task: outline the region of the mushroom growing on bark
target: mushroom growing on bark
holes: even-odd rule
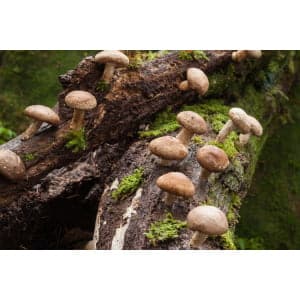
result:
[[[217,136],[216,139],[217,142],[224,142],[224,141],[231,131],[236,130],[243,134],[246,134],[250,132],[251,125],[250,122],[249,117],[245,111],[240,108],[232,108],[229,110],[229,114],[230,120],[227,121],[227,122],[223,127]]]
[[[84,117],[85,111],[91,110],[96,107],[97,103],[96,99],[91,93],[84,91],[79,90],[75,90],[67,94],[65,98],[65,103],[66,101],[67,106],[74,109],[73,117],[70,125],[70,129],[73,130],[78,130],[82,128],[84,123]]]
[[[202,96],[206,93],[209,87],[209,81],[205,73],[201,70],[197,68],[189,68],[187,71],[187,80],[181,82],[179,86],[179,89],[183,91],[191,90],[195,90]]]
[[[179,196],[187,198],[192,197],[195,193],[195,188],[192,182],[187,176],[182,173],[178,172],[169,172],[159,177],[156,182],[157,186],[163,190],[167,192],[167,194],[164,200],[164,201],[167,205],[171,205],[173,203],[176,196]]]
[[[255,118],[251,116],[247,116],[250,121],[250,132],[246,134],[240,134],[239,137],[239,141],[242,146],[247,144],[248,143],[251,136],[251,135],[260,136],[263,134],[263,129],[259,121]]]
[[[187,156],[188,152],[187,148],[177,139],[175,137],[169,136],[164,136],[155,139],[151,141],[149,145],[149,149],[151,153],[161,158],[160,165],[167,165],[173,160],[182,160]]]
[[[53,110],[46,106],[42,105],[32,105],[28,107],[24,110],[24,114],[34,120],[32,123],[21,136],[21,140],[25,141],[26,140],[30,139],[39,129],[43,122],[56,126],[60,124],[60,119],[59,117]]]
[[[207,130],[207,125],[205,121],[201,116],[194,112],[190,111],[184,111],[177,114],[177,122],[183,127],[179,133],[176,137],[180,142],[186,146],[188,146],[189,143],[191,139],[194,134],[204,134]]]
[[[9,150],[0,150],[0,174],[4,177],[12,181],[21,180],[25,178],[26,172],[24,164],[19,156],[15,153]]]
[[[240,62],[244,60],[249,57],[250,58],[259,59],[262,55],[262,51],[260,50],[239,50],[232,53],[232,57],[233,61]]]
[[[212,172],[223,172],[229,165],[229,160],[227,154],[221,149],[215,146],[211,145],[205,145],[197,151],[196,158],[202,168],[201,171],[200,178],[200,182],[206,182],[209,176]]]
[[[104,50],[106,51],[99,52],[95,57],[95,61],[100,64],[105,64],[105,68],[102,76],[102,80],[107,83],[111,83],[110,82],[113,76],[115,68],[118,67],[125,67],[129,65],[129,60],[127,56],[121,52],[116,50]]]
[[[198,248],[204,243],[208,236],[222,235],[228,231],[228,223],[227,219],[225,215],[219,208],[212,206],[206,205],[196,207],[190,211],[187,217],[187,227],[195,232],[190,242],[191,248]]]

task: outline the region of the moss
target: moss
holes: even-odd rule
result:
[[[204,51],[200,50],[182,50],[184,51],[179,51],[178,57],[183,60],[204,60],[209,61],[209,59],[205,53]]]
[[[75,153],[81,152],[87,148],[86,138],[85,136],[85,132],[83,128],[80,128],[82,129],[70,131],[67,135],[66,138],[67,143],[66,141],[65,147],[68,149],[71,149],[72,152]]]
[[[32,161],[36,159],[37,158],[37,154],[35,153],[27,153],[22,156],[22,157],[24,161]]]
[[[205,142],[202,138],[202,137],[198,135],[194,135],[191,140],[192,140],[193,143],[199,145],[204,145],[205,143]]]
[[[224,150],[224,151],[228,156],[231,160],[232,159],[239,153],[237,149],[236,148],[235,143],[238,139],[238,136],[236,132],[231,132],[227,137],[223,143],[215,142],[217,141],[210,141],[209,143],[210,145],[214,145]]]
[[[235,243],[235,238],[234,233],[230,230],[228,230],[225,234],[221,235],[221,244],[223,249],[228,250],[235,250],[237,249]]]
[[[110,88],[110,84],[104,81],[105,80],[100,80],[97,85],[96,90],[97,91],[103,92],[107,92]]]
[[[186,227],[186,223],[187,222],[174,219],[171,213],[167,213],[164,219],[151,224],[148,231],[144,233],[154,247],[158,242],[161,242],[177,238],[181,229]]]
[[[144,169],[142,168],[136,168],[133,173],[129,175],[124,177],[121,181],[117,189],[113,191],[111,195],[114,200],[119,200],[135,192],[143,181],[143,177]]]
[[[8,141],[15,137],[16,137],[16,133],[13,131],[3,126],[1,122],[0,123],[0,145],[7,142]]]
[[[137,53],[130,59],[130,63],[128,67],[130,69],[134,70],[138,68],[144,64],[142,63],[148,62],[146,61],[151,61],[159,57],[161,57],[169,53],[168,49],[163,51],[137,51]]]

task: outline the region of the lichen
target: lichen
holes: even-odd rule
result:
[[[186,227],[186,223],[187,222],[174,219],[171,213],[167,213],[164,219],[150,224],[149,230],[145,233],[145,235],[149,240],[152,245],[155,246],[160,242],[177,238],[181,229]]]
[[[117,189],[113,191],[112,191],[111,195],[114,200],[120,200],[127,196],[128,196],[135,192],[138,188],[142,182],[143,180],[144,169],[142,168],[138,168],[133,171],[133,173],[127,176],[123,177]]]
[[[78,153],[85,150],[87,148],[87,144],[85,134],[84,128],[82,128],[78,130],[73,130],[68,133],[66,137],[66,141],[67,141],[65,145],[66,148],[71,150],[74,153]]]

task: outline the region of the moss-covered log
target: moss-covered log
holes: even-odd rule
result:
[[[194,104],[206,114],[212,128],[206,140],[211,141],[226,117],[225,112],[227,105],[234,104],[242,107],[262,121],[266,132],[263,139],[259,140],[252,139],[246,150],[237,155],[233,146],[234,136],[225,146],[234,158],[231,170],[212,184],[209,199],[216,201],[230,213],[234,213],[231,224],[236,223],[239,203],[236,199],[245,195],[253,173],[260,150],[272,127],[276,118],[286,118],[286,95],[293,81],[295,70],[293,52],[274,52],[266,53],[261,61],[247,61],[238,65],[231,61],[231,51],[207,51],[208,62],[205,56],[200,59],[187,59],[176,52],[169,53],[138,66],[134,65],[130,68],[117,70],[108,91],[99,82],[104,66],[97,66],[91,57],[82,61],[76,69],[60,77],[64,90],[59,96],[58,111],[63,121],[58,130],[45,127],[32,140],[21,143],[19,137],[0,147],[12,149],[25,160],[27,171],[27,181],[10,183],[3,180],[0,184],[0,247],[51,248],[60,248],[76,238],[68,238],[70,230],[81,232],[78,239],[90,237],[93,229],[98,202],[106,185],[110,185],[116,177],[120,179],[126,175],[131,168],[144,167],[146,176],[143,185],[143,192],[147,200],[143,201],[144,206],[151,203],[151,207],[145,207],[133,218],[127,234],[128,238],[124,243],[124,247],[133,249],[150,247],[143,234],[152,221],[160,219],[163,212],[156,199],[153,181],[155,176],[163,171],[150,162],[145,141],[139,141],[138,131],[147,127],[154,115],[168,107],[165,120],[154,123],[156,134],[160,134],[158,124],[163,126],[163,131],[174,130],[173,112],[178,111],[183,104]],[[73,112],[65,106],[64,97],[68,92],[77,89],[87,90],[96,96],[98,104],[97,108],[85,116],[86,124],[85,128],[87,148],[81,152],[74,154],[65,147],[67,129]],[[115,229],[119,227],[121,221],[120,216],[130,201],[128,197],[116,203],[106,194],[100,203],[101,221],[110,224],[107,234],[110,238],[98,240],[98,248],[110,248]],[[183,92],[178,89],[178,85],[185,77],[185,70],[190,66],[201,67],[209,76],[211,86],[207,97],[199,98],[193,91]],[[182,211],[178,218],[183,218],[189,206],[183,206]],[[149,132],[144,130],[143,136],[152,136]],[[197,167],[189,171],[198,173]],[[200,103],[207,103],[206,107],[201,107]],[[185,247],[179,241],[178,248]],[[145,223],[138,221],[143,216]],[[234,204],[230,205],[230,201],[234,198]],[[197,198],[191,203],[196,204]],[[98,235],[106,234],[100,231]]]

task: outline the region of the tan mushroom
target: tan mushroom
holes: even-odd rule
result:
[[[44,122],[56,126],[58,126],[60,122],[60,119],[58,115],[50,108],[46,106],[42,105],[32,105],[28,107],[24,110],[24,114],[34,120],[32,123],[21,136],[21,140],[25,141],[26,140],[30,139],[38,130],[42,124]]]
[[[187,80],[184,81],[180,83],[179,88],[180,90],[185,91],[189,90],[193,90],[197,91],[202,97],[208,90],[209,86],[209,81],[205,73],[201,70],[197,68],[189,68],[187,71]]]
[[[0,174],[4,177],[10,180],[14,181],[21,180],[25,178],[26,174],[25,166],[20,157],[15,153],[10,150],[0,150]]]
[[[246,134],[240,134],[239,137],[239,141],[242,146],[247,144],[248,143],[251,136],[252,135],[254,135],[258,137],[262,135],[263,133],[263,129],[259,121],[255,118],[251,116],[247,116],[250,121],[250,132]]]
[[[69,107],[74,109],[73,117],[70,125],[70,129],[73,130],[78,130],[82,128],[84,124],[84,117],[85,111],[91,110],[96,107],[97,103],[96,99],[91,93],[84,91],[78,90],[76,90],[71,92],[66,95],[65,100],[66,103]]]
[[[204,243],[208,236],[222,235],[228,231],[228,223],[227,219],[225,215],[219,208],[212,206],[206,205],[196,207],[190,211],[187,217],[187,227],[195,232],[190,242],[190,246],[193,248],[198,248]]]
[[[207,125],[204,119],[198,114],[192,111],[184,111],[177,114],[177,122],[183,127],[179,133],[176,137],[180,142],[186,146],[188,146],[189,143],[191,139],[194,134],[204,134],[207,130]]]
[[[200,182],[205,182],[208,178],[211,173],[216,172],[223,172],[229,165],[229,160],[227,154],[221,149],[215,146],[211,145],[205,145],[197,151],[196,158],[202,168],[200,176]]]
[[[96,245],[96,240],[91,240],[87,242],[83,245],[82,250],[97,250]]]
[[[187,148],[177,139],[175,137],[169,136],[162,136],[164,137],[160,137],[153,140],[149,143],[149,149],[151,153],[161,158],[160,164],[163,165],[167,165],[173,160],[179,161],[184,159],[187,156],[188,152]]]
[[[242,134],[246,134],[250,132],[251,125],[250,122],[249,117],[247,114],[243,109],[239,108],[231,108],[229,112],[229,116],[230,120],[228,120],[226,124],[223,127],[217,136],[216,139],[217,142],[224,142],[224,141],[231,131],[236,130]]]
[[[123,53],[119,51],[113,50],[104,50],[106,51],[99,52],[95,57],[95,61],[100,64],[105,64],[105,68],[101,79],[107,83],[111,83],[110,82],[113,76],[115,68],[118,67],[124,67],[128,66],[129,62],[129,60],[127,56]]]
[[[192,197],[195,193],[195,188],[191,180],[186,176],[182,173],[178,172],[170,172],[168,173],[163,175],[158,178],[156,182],[157,186],[163,190],[167,192],[167,194],[164,200],[164,201],[167,205],[171,205],[173,203],[176,196],[180,196],[186,198]]]
[[[250,58],[259,59],[262,55],[262,51],[260,50],[239,50],[232,53],[232,57],[233,61],[240,62],[246,59],[246,58]]]

